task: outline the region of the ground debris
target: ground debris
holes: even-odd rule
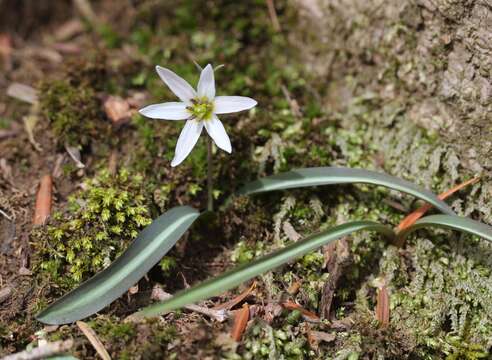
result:
[[[338,285],[339,280],[342,276],[346,267],[350,262],[350,250],[347,238],[343,238],[325,247],[325,258],[327,271],[329,272],[330,276],[324,285],[321,300],[321,316],[325,319],[329,319],[333,298]]]
[[[219,310],[226,309],[224,310],[229,310],[233,308],[235,306],[240,303],[250,295],[256,287],[256,282],[254,281],[250,287],[244,291],[239,295],[233,299],[225,303],[214,306],[213,309]]]
[[[104,360],[110,360],[112,359],[94,330],[90,327],[85,322],[81,321],[77,321],[76,324],[78,327],[82,332],[88,339],[94,348],[101,357]]]
[[[246,328],[250,315],[249,305],[246,302],[241,309],[237,311],[235,316],[234,319],[234,323],[233,327],[231,331],[231,337],[236,341],[240,341],[243,334]]]
[[[44,225],[50,215],[51,211],[52,201],[52,190],[53,186],[52,181],[52,177],[49,175],[44,175],[41,179],[39,187],[37,194],[35,207],[33,221],[33,225],[37,226]]]
[[[50,356],[66,352],[72,348],[74,343],[72,339],[68,339],[68,340],[52,342],[48,342],[35,348],[31,350],[27,350],[4,357],[3,360],[31,360],[44,359]]]
[[[184,307],[185,309],[205,315],[219,322],[223,322],[230,317],[230,312],[224,309],[212,309],[197,305],[191,304]],[[164,301],[170,299],[173,295],[164,291],[160,286],[156,285],[152,291],[151,299],[160,301]]]
[[[103,103],[104,110],[108,118],[116,125],[120,125],[125,122],[129,121],[134,112],[130,109],[130,105],[128,101],[118,96],[109,96]]]
[[[38,99],[37,91],[32,87],[28,85],[23,84],[14,82],[14,83],[10,84],[7,90],[7,95],[14,98],[27,103],[32,104],[37,103]]]

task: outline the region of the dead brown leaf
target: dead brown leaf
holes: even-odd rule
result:
[[[49,174],[42,177],[37,194],[34,214],[33,221],[33,225],[44,225],[51,212],[52,198],[52,178]]]
[[[128,101],[118,96],[109,96],[104,102],[103,106],[106,114],[109,119],[115,124],[119,124],[127,120],[129,120],[132,114]]]
[[[289,310],[296,310],[300,311],[304,318],[309,321],[314,322],[319,322],[320,318],[314,313],[303,308],[303,307],[296,303],[290,300],[288,300],[284,302],[283,301],[282,306],[285,308]]]
[[[390,301],[388,291],[386,285],[383,284],[377,291],[376,315],[376,318],[380,324],[381,327],[384,328],[388,327],[390,320]]]
[[[234,319],[234,324],[231,332],[231,336],[234,340],[238,342],[240,341],[248,322],[250,313],[249,310],[249,306],[246,302],[239,311],[238,310]]]

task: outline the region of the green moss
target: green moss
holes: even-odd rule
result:
[[[165,276],[167,276],[173,274],[172,270],[173,270],[177,267],[177,263],[175,258],[171,256],[164,256],[159,263],[159,265]]]
[[[92,88],[88,87],[80,87],[74,86],[67,80],[44,81],[40,87],[40,104],[42,112],[48,119],[59,143],[73,145],[86,145],[94,138],[98,138],[103,135],[100,133],[102,127],[98,119],[100,116],[100,105]]]
[[[254,244],[246,243],[245,241],[241,241],[236,244],[234,251],[231,256],[231,260],[240,264],[246,263],[251,261],[257,257],[261,256],[264,252],[264,242],[258,242]]]
[[[49,225],[35,233],[37,240],[36,244],[39,256],[36,266],[41,276],[48,276],[50,280],[65,289],[73,287],[83,280],[110,264],[121,251],[128,245],[129,241],[136,237],[140,229],[151,222],[147,201],[145,197],[143,178],[137,174],[132,174],[123,168],[116,176],[112,176],[106,171],[101,171],[98,176],[85,182],[84,189],[71,196],[66,209],[61,213],[56,213]]]
[[[137,331],[135,324],[128,322],[120,322],[116,319],[108,318],[99,318],[88,323],[93,327],[101,337],[115,341],[128,342],[132,337],[136,335]]]
[[[287,324],[278,329],[274,329],[267,324],[259,322],[253,325],[246,335],[243,341],[244,347],[240,353],[243,359],[261,359],[282,358],[292,360],[311,358],[315,358],[315,352],[310,349],[305,335],[300,327],[293,326],[291,323],[296,323],[299,319],[299,313],[293,311],[287,319]]]

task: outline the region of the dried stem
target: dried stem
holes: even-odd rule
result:
[[[207,191],[208,195],[207,210],[209,211],[213,211],[213,170],[212,149],[212,141],[210,137],[207,137],[207,161],[208,165],[207,176]]]
[[[185,309],[205,315],[219,322],[223,322],[229,318],[230,312],[224,309],[219,309],[219,310],[208,308],[193,304],[184,306]],[[173,296],[166,292],[158,286],[154,286],[152,291],[151,298],[154,300],[164,301],[169,299]]]

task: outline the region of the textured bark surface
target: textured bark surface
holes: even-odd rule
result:
[[[470,192],[448,201],[458,213],[491,224],[492,164],[492,1],[438,0],[385,1],[381,0],[294,0],[300,15],[299,25],[290,37],[308,69],[326,91],[322,96],[324,107],[339,124],[338,145],[348,160],[339,165],[373,167],[416,182],[437,192],[446,190],[474,175],[481,175],[480,183],[473,185]],[[490,244],[465,242],[461,238],[448,234],[444,243],[426,233],[401,252],[390,246],[380,260],[379,268],[390,288],[392,338],[375,352],[381,354],[386,344],[397,344],[406,356],[413,352],[420,358],[431,355],[441,359],[442,352],[467,359],[490,354],[490,291]],[[359,164],[359,155],[351,153],[351,144],[344,139],[344,132],[362,134],[363,154],[377,148],[377,154],[369,164]],[[372,292],[363,289],[358,294],[357,317],[372,310],[367,300]],[[379,336],[358,325],[364,344]],[[488,268],[481,278],[477,266]],[[460,339],[456,344],[451,339],[455,335]],[[370,351],[369,345],[362,352]]]
[[[375,93],[384,101],[401,100],[407,118],[416,124],[427,129],[438,131],[444,141],[455,148],[463,165],[473,172],[492,171],[492,83],[490,78],[492,69],[492,2],[485,0],[423,0],[401,1],[367,0],[295,0],[302,16],[298,40],[302,40],[303,53],[313,72],[330,87],[326,102],[335,108],[342,108],[360,94]]]

